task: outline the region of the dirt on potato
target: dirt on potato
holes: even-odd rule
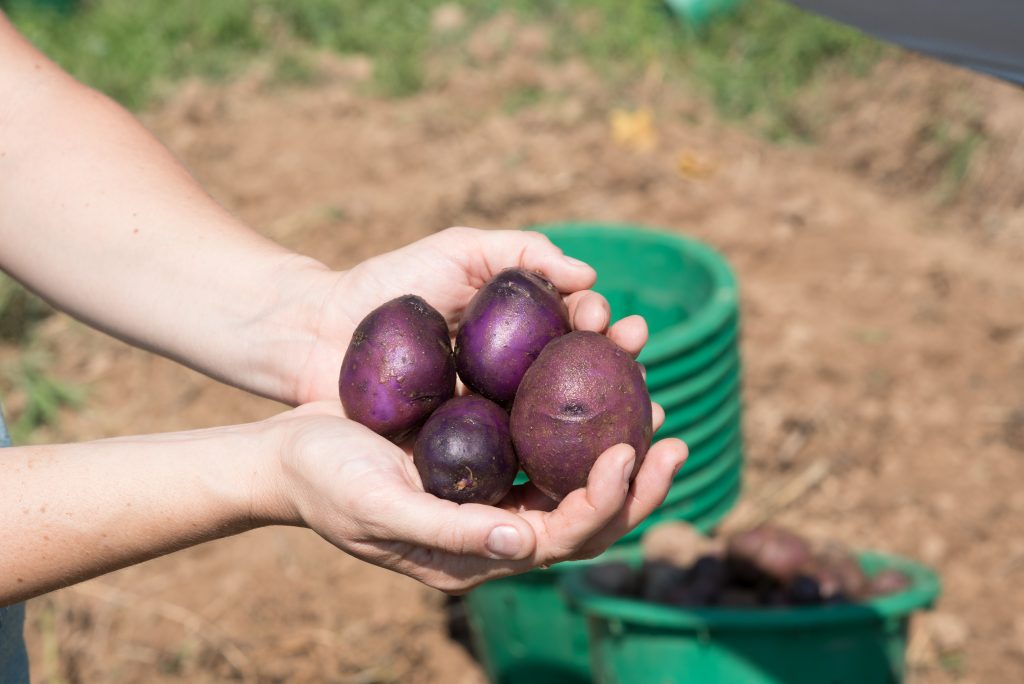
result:
[[[143,119],[229,209],[274,239],[341,269],[451,225],[516,227],[574,218],[664,226],[706,240],[726,254],[738,271],[743,296],[747,471],[741,516],[767,516],[810,537],[914,556],[939,569],[945,586],[937,612],[916,619],[909,655],[912,683],[1024,681],[1024,268],[1024,96],[1010,87],[915,57],[892,57],[864,79],[838,79],[806,106],[828,112],[820,144],[774,144],[716,117],[701,93],[655,75],[615,90],[575,60],[552,64],[515,45],[434,78],[424,93],[393,101],[366,94],[366,63],[326,60],[318,85],[292,89],[269,86],[259,71],[225,86],[189,84]],[[442,595],[344,555],[308,531],[273,528],[212,543],[100,578],[30,602],[27,631],[35,682],[327,682],[480,683],[483,671],[447,633]],[[62,380],[89,386],[88,400],[43,437],[66,441],[258,420],[281,409],[129,347],[56,316],[40,331]],[[649,111],[651,129],[641,145],[613,133],[613,109]],[[960,173],[935,126],[949,119],[945,140],[979,132],[984,138]]]

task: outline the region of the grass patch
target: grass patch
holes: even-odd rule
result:
[[[374,77],[380,92],[397,96],[413,93],[424,87],[424,56],[443,40],[432,37],[429,18],[441,0],[220,0],[214,3],[197,0],[82,0],[80,10],[70,15],[48,11],[27,0],[0,0],[16,23],[38,46],[78,77],[135,109],[147,105],[162,84],[195,75],[216,80],[231,75],[255,57],[272,57],[282,82],[300,82],[313,77],[294,50],[311,48],[369,55],[375,62]],[[774,138],[804,134],[793,104],[798,91],[827,65],[841,64],[855,72],[865,70],[881,53],[879,44],[856,31],[803,12],[779,0],[750,0],[734,13],[699,31],[689,29],[656,0],[463,0],[470,27],[504,10],[547,26],[554,38],[552,58],[581,55],[610,78],[628,78],[653,61],[664,63],[672,76],[703,86],[724,115],[741,119],[757,115],[760,127]]]
[[[525,87],[513,91],[504,98],[502,105],[503,110],[509,114],[514,114],[539,104],[545,97],[545,92],[542,88],[536,87]]]
[[[84,388],[66,383],[50,376],[47,371],[51,364],[51,359],[38,347],[30,343],[29,347],[18,355],[17,359],[0,365],[0,380],[5,388],[4,392],[5,398],[11,400],[8,406],[17,406],[7,417],[9,431],[14,444],[29,444],[38,429],[56,425],[61,408],[79,406],[85,398]]]
[[[6,342],[19,344],[26,340],[36,324],[52,313],[52,309],[39,298],[26,290],[15,281],[0,273],[0,342]]]

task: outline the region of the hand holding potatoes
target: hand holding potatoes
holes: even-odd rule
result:
[[[687,452],[680,440],[661,440],[641,460],[633,446],[622,444],[598,449],[593,465],[559,503],[530,483],[514,487],[501,498],[493,490],[508,487],[510,469],[501,422],[493,410],[507,411],[479,395],[455,398],[430,410],[378,412],[374,431],[342,417],[339,391],[351,418],[363,410],[347,403],[376,392],[386,408],[408,401],[413,409],[449,392],[447,371],[437,373],[429,387],[406,388],[407,381],[424,379],[410,367],[418,353],[433,358],[430,369],[445,369],[444,355],[456,352],[439,344],[439,317],[447,321],[447,346],[471,310],[470,304],[504,269],[520,269],[529,274],[503,290],[535,293],[544,310],[552,311],[551,339],[567,333],[559,319],[573,329],[601,333],[631,361],[647,340],[646,324],[636,315],[610,326],[607,301],[587,289],[597,277],[591,268],[565,256],[542,235],[527,232],[450,229],[391,253],[368,260],[334,281],[313,325],[317,341],[301,370],[300,394],[323,400],[285,415],[314,422],[285,467],[292,485],[287,489],[300,523],[310,526],[334,544],[367,561],[402,572],[435,587],[457,594],[490,579],[561,561],[596,556],[651,513],[663,499]],[[374,355],[361,350],[338,371],[339,349],[346,350],[359,324],[378,308],[395,308],[407,293],[422,299],[428,313],[417,312],[419,342],[410,342],[411,327],[405,326],[404,337],[380,344]],[[502,333],[483,320],[515,323],[514,307],[493,306],[477,317],[489,337],[476,344],[463,335],[462,351],[477,346],[499,352]],[[526,328],[526,345],[519,349],[528,359],[539,355],[542,347]],[[664,417],[660,407],[647,404],[649,431],[657,428]],[[379,373],[366,373],[365,361],[391,355]],[[352,446],[340,452],[329,434],[345,431]],[[412,439],[402,439],[418,429],[422,440],[419,457],[411,459]],[[486,454],[497,460],[466,469]],[[455,427],[458,423],[473,424],[474,431]],[[391,423],[399,414],[410,420]]]
[[[636,458],[630,448],[620,445],[604,452],[593,466],[586,488],[575,490],[557,505],[528,486],[518,487],[498,506],[471,503],[457,504],[424,491],[415,464],[403,448],[343,416],[339,401],[310,403],[267,422],[277,436],[281,476],[273,478],[273,490],[254,505],[273,508],[269,516],[278,522],[307,526],[339,548],[363,560],[408,575],[432,587],[451,593],[462,593],[487,580],[518,573],[563,561],[597,555],[652,511],[661,501],[686,450],[678,440],[664,440],[653,446],[632,484],[628,481]]]

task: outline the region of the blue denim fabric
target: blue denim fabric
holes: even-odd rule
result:
[[[0,609],[0,684],[29,684],[27,653],[25,649],[23,634],[23,627],[25,611],[24,603]],[[10,439],[3,418],[2,411],[0,411],[0,447],[10,446]]]

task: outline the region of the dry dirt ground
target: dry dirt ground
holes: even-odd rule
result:
[[[341,269],[450,225],[521,226],[572,218],[665,226],[704,239],[724,252],[738,270],[743,292],[748,509],[784,483],[819,474],[776,516],[811,535],[920,558],[940,570],[946,588],[937,612],[917,619],[910,651],[912,682],[1024,682],[1024,198],[1024,96],[1012,88],[912,57],[888,58],[865,80],[839,80],[809,100],[810,111],[827,112],[820,145],[775,145],[715,117],[699,93],[656,70],[623,88],[611,88],[575,61],[553,65],[538,58],[547,36],[529,28],[508,44],[482,40],[471,64],[441,69],[428,90],[408,100],[382,100],[364,93],[365,61],[325,61],[323,80],[312,87],[270,88],[258,73],[225,86],[189,85],[143,120],[176,152],[218,199],[262,232]],[[482,682],[481,669],[446,633],[442,595],[346,557],[304,530],[266,529],[159,559],[31,602],[27,633],[38,682]],[[86,405],[65,415],[51,438],[67,440],[191,428],[258,419],[281,409],[55,317],[42,330],[62,379],[90,387]],[[959,188],[942,185],[951,151],[930,133],[942,118],[985,136]],[[649,109],[653,127],[642,135],[616,139],[608,118],[615,107]]]

